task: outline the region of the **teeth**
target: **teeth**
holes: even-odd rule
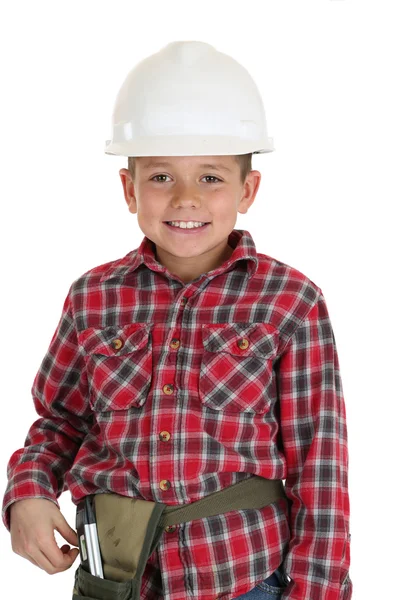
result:
[[[168,224],[178,227],[183,228],[190,228],[199,227],[203,225],[205,225],[205,223],[200,222],[196,222],[190,221],[186,223],[184,222],[177,222],[171,221],[173,222],[168,222]]]

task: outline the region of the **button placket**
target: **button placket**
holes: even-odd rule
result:
[[[164,430],[159,433],[159,437],[160,441],[166,442],[170,440],[171,436],[170,432]],[[159,487],[164,491],[170,490],[171,486],[171,482],[166,479],[160,481]],[[174,384],[165,384],[162,389],[165,394],[170,395],[174,393]],[[172,338],[170,343],[170,347],[174,350],[178,349],[180,345],[180,340],[177,338]],[[176,525],[172,525],[165,527],[165,532],[171,533],[176,530]],[[187,298],[183,297],[181,301],[181,305],[186,305]]]

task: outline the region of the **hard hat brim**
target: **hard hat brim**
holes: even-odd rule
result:
[[[266,153],[274,151],[273,141],[270,137],[258,140],[240,140],[236,137],[218,136],[165,136],[165,138],[159,136],[154,137],[136,137],[135,140],[113,142],[111,139],[106,141],[105,154],[124,156],[128,157],[133,156],[181,156],[222,155],[238,155],[252,153],[257,154]]]

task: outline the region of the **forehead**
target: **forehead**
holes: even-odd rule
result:
[[[190,167],[197,168],[204,168],[229,172],[232,172],[237,162],[234,155],[222,156],[191,156],[179,157],[175,156],[169,157],[136,157],[135,162],[140,165],[141,170],[145,171],[155,168],[161,168],[182,167],[186,168]]]

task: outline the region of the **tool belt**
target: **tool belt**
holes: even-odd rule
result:
[[[104,579],[93,575],[80,565],[75,573],[75,582],[72,600],[140,600],[141,581],[147,561],[159,543],[163,532],[176,524],[224,513],[233,510],[262,508],[282,498],[287,499],[282,480],[273,480],[254,475],[248,478],[192,503],[172,506],[157,502],[128,497],[112,493],[98,493],[94,495],[94,507],[96,516],[98,537],[103,564]]]

